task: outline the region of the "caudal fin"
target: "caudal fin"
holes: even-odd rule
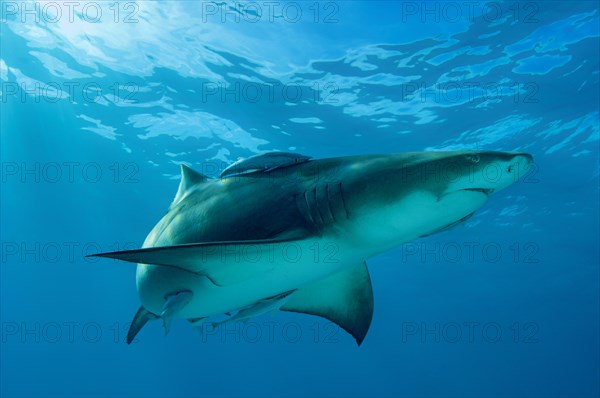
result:
[[[145,309],[142,305],[136,313],[129,328],[126,340],[127,344],[132,344],[131,343],[139,332],[145,325],[149,321],[158,319],[159,317]]]

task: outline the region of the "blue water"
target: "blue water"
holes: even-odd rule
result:
[[[390,1],[208,3],[177,1],[77,3],[72,11],[62,2],[2,2],[0,59],[1,101],[2,222],[0,396],[451,396],[590,397],[600,394],[599,339],[599,5],[593,1],[477,3],[395,2]],[[499,193],[463,226],[413,242],[368,261],[376,301],[372,326],[362,346],[326,320],[295,314],[269,315],[213,333],[200,334],[184,321],[176,321],[167,337],[158,323],[148,324],[131,346],[124,343],[127,327],[139,305],[133,264],[83,258],[90,253],[139,247],[149,230],[165,212],[177,189],[180,162],[213,176],[234,160],[265,151],[293,151],[316,157],[447,149],[525,150],[535,156],[536,167],[520,182]]]

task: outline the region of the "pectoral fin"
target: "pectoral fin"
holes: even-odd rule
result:
[[[292,294],[287,302],[281,307],[282,311],[296,312],[319,316],[334,322],[353,336],[359,346],[363,342],[371,323],[373,311],[373,293],[370,278],[366,264],[362,263],[299,289]]]
[[[127,341],[126,339],[127,345],[131,343],[139,332],[145,325],[148,321],[152,320],[159,319],[159,317],[145,309],[142,305],[136,313],[133,319],[127,334]]]
[[[204,276],[217,286],[224,286],[242,282],[252,278],[258,273],[256,268],[243,261],[239,261],[240,253],[245,253],[245,249],[251,247],[252,253],[267,256],[271,253],[278,253],[282,250],[276,250],[277,245],[303,238],[300,231],[294,231],[286,234],[284,238],[263,240],[216,242],[199,243],[160,247],[154,247],[132,250],[94,254],[87,257],[99,257],[112,258],[135,263],[158,265],[177,268]],[[233,261],[224,261],[232,258]]]

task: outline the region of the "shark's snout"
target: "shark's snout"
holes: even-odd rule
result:
[[[532,155],[527,153],[515,153],[510,160],[503,164],[504,168],[505,179],[507,183],[506,186],[516,182],[524,177],[533,165],[534,160]]]
[[[487,168],[482,169],[482,173],[493,190],[496,191],[504,188],[515,183],[524,177],[533,165],[533,155],[526,153],[511,153],[509,158],[504,159],[500,158],[490,162]]]
[[[532,155],[527,153],[519,153],[514,156],[512,163],[517,167],[518,167],[518,171],[522,171],[521,176],[525,174],[532,166],[534,161]]]
[[[447,193],[462,191],[476,192],[488,196],[515,183],[524,177],[531,168],[533,164],[533,156],[527,153],[497,152],[482,152],[462,155],[451,164],[464,165],[462,175],[450,181],[446,190]]]

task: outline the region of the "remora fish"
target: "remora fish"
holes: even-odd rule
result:
[[[238,310],[242,319],[244,314],[257,315],[272,308],[320,316],[335,323],[351,334],[360,345],[368,332],[373,312],[372,287],[365,260],[401,244],[454,226],[468,218],[486,202],[490,195],[512,184],[527,172],[533,161],[530,154],[486,151],[454,151],[355,156],[313,160],[306,156],[281,152],[258,155],[238,162],[226,169],[219,179],[211,179],[182,164],[179,190],[167,213],[150,232],[141,249],[99,254],[95,255],[138,263],[136,278],[138,292],[142,305],[134,318],[128,336],[129,343],[149,320],[162,318],[167,332],[171,319],[179,317],[198,324],[209,317]]]
[[[212,327],[215,328],[232,322],[241,321],[245,322],[257,316],[259,316],[268,312],[279,310],[283,304],[287,301],[287,297],[294,291],[286,292],[279,295],[260,300],[260,301],[246,308],[241,309],[233,316],[222,321],[212,323]]]

